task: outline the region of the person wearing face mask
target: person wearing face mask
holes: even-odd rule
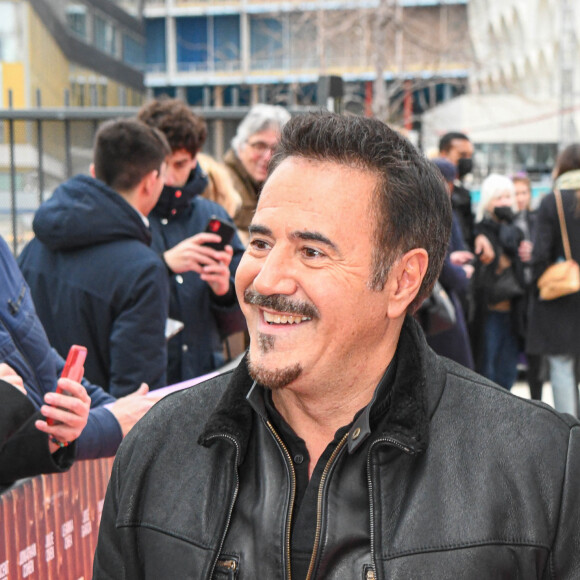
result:
[[[523,346],[525,305],[525,282],[522,262],[517,252],[525,234],[514,224],[515,212],[515,195],[513,183],[508,177],[493,173],[484,180],[481,190],[481,200],[477,210],[475,232],[486,236],[494,247],[495,259],[489,264],[477,263],[472,283],[473,297],[471,323],[473,347],[477,371],[507,389],[511,388],[516,379],[518,356]]]
[[[222,252],[205,245],[221,241],[220,235],[205,232],[208,222],[213,216],[231,224],[231,219],[224,207],[203,197],[210,183],[207,173],[198,162],[198,156],[207,136],[207,128],[204,120],[193,114],[185,103],[177,99],[161,99],[148,102],[138,113],[139,120],[161,131],[167,138],[171,151],[167,164],[166,182],[158,202],[149,217],[152,234],[152,248],[160,254],[167,267],[171,280],[171,292],[169,318],[183,323],[183,329],[168,340],[167,384],[176,383],[208,373],[224,364],[223,339],[246,328],[234,289],[234,276],[245,247],[236,233]]]
[[[439,157],[451,162],[456,168],[456,177],[451,198],[454,211],[458,217],[465,243],[470,249],[474,249],[474,216],[472,211],[471,196],[470,192],[463,184],[463,179],[474,170],[472,160],[474,149],[473,145],[465,133],[455,132],[449,132],[442,136],[439,142]]]

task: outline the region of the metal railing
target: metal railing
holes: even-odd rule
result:
[[[78,173],[88,173],[91,161],[94,136],[100,124],[109,119],[134,116],[139,109],[133,107],[113,108],[64,108],[6,109],[0,110],[0,232],[11,246],[15,256],[32,236],[32,220],[36,210],[42,202],[50,196],[57,185]],[[208,137],[204,150],[218,159],[222,158],[239,122],[247,112],[247,107],[195,109],[208,123]]]
[[[136,116],[138,107],[125,107],[77,108],[73,107],[51,108],[40,107],[32,109],[0,109],[0,232],[17,256],[32,234],[32,221],[36,210],[43,201],[49,198],[56,187],[65,180],[79,173],[88,174],[91,161],[94,136],[101,123],[111,119]],[[206,120],[208,127],[208,137],[204,148],[205,152],[220,160],[228,148],[238,124],[248,111],[250,107],[191,108]],[[307,111],[307,107],[294,107],[289,110],[293,113]]]

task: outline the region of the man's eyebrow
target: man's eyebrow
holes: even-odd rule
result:
[[[249,233],[251,234],[255,234],[268,236],[272,236],[272,232],[270,228],[261,225],[251,224],[248,229]]]
[[[316,241],[325,245],[338,253],[340,253],[338,246],[327,237],[319,232],[298,230],[294,232],[290,233],[289,237],[292,239],[306,241]],[[273,234],[271,229],[264,225],[252,224],[248,227],[250,235],[257,235],[272,236]]]
[[[339,249],[335,243],[321,233],[313,231],[295,231],[290,234],[290,237],[294,239],[299,239],[305,241],[316,241],[323,244],[327,246],[336,252],[340,253]]]

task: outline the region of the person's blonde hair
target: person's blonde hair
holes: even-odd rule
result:
[[[496,174],[490,174],[483,182],[481,188],[481,195],[479,204],[477,208],[476,217],[477,222],[481,221],[484,217],[490,217],[489,207],[492,201],[500,196],[507,191],[512,195],[512,209],[516,212],[515,192],[515,188],[511,179],[507,176]]]

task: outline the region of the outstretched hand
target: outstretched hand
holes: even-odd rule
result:
[[[156,403],[158,399],[146,396],[149,391],[148,384],[142,383],[140,387],[134,392],[129,395],[120,398],[114,403],[107,408],[114,415],[122,429],[123,436],[125,436],[140,418]]]

